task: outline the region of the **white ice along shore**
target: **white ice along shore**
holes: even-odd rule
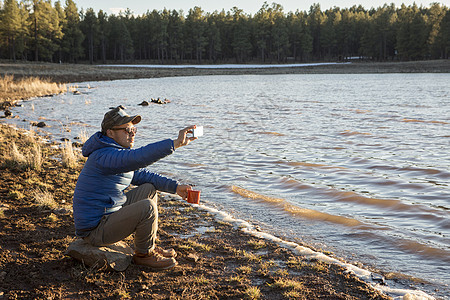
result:
[[[435,298],[420,290],[402,289],[391,288],[387,285],[380,284],[377,280],[380,276],[367,270],[358,267],[349,263],[346,263],[316,251],[293,242],[285,241],[273,235],[256,230],[251,224],[243,220],[234,218],[229,214],[203,204],[192,204],[193,206],[206,211],[214,215],[220,221],[231,223],[235,228],[239,228],[244,232],[253,236],[271,241],[276,243],[282,247],[292,250],[296,254],[304,257],[308,259],[316,259],[326,263],[339,265],[347,270],[347,272],[351,273],[368,283],[377,290],[378,290],[390,296],[395,300],[434,300]]]
[[[98,65],[98,67],[124,67],[133,68],[131,67],[140,68],[169,68],[178,69],[185,68],[208,69],[252,69],[275,68],[287,68],[302,67],[319,66],[336,65],[347,64],[351,64],[351,62],[340,63],[336,62],[330,62],[328,63],[314,63],[292,64],[227,64],[205,65],[145,65]]]

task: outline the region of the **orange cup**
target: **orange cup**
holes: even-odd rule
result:
[[[190,203],[195,204],[199,204],[200,198],[200,191],[194,190],[188,190],[188,195],[187,202]]]

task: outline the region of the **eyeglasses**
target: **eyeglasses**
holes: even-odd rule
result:
[[[127,127],[125,128],[112,128],[110,129],[115,131],[120,130],[124,130],[129,136],[131,133],[136,134],[137,130],[137,128],[135,127]]]

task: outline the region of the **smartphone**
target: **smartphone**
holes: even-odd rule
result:
[[[203,126],[196,126],[195,130],[194,128],[193,131],[193,137],[198,137],[203,136]]]

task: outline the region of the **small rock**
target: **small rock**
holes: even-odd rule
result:
[[[82,93],[77,90],[73,92],[73,95],[79,95]]]
[[[110,111],[112,109],[119,108],[123,110],[127,109],[126,108],[125,106],[121,105],[120,105],[116,107],[109,107]]]
[[[5,110],[4,113],[6,117],[10,117],[14,115],[13,114],[10,110]]]
[[[71,141],[67,138],[61,138],[60,140],[64,142],[69,141]]]
[[[144,106],[148,106],[149,104],[149,102],[144,100],[145,101],[143,101],[139,104],[138,105]]]
[[[5,278],[7,274],[4,270],[3,272],[0,273],[0,281],[4,281]]]
[[[187,260],[193,262],[197,262],[199,259],[198,255],[191,253],[187,256]]]
[[[112,270],[121,272],[126,270],[131,263],[133,251],[127,244],[121,241],[109,246],[101,247],[96,247],[92,246],[81,239],[78,239],[71,243],[67,249],[66,254],[82,262],[88,266],[91,266],[100,269],[104,267],[108,270]]]
[[[42,121],[40,122],[35,125],[33,123],[33,126],[36,126],[40,128],[46,127],[48,125],[44,122]]]
[[[382,275],[374,273],[371,273],[371,278],[373,281],[378,283],[382,285],[386,285],[385,280],[385,279]]]
[[[53,212],[58,215],[63,215],[68,214],[72,212],[71,210],[64,208],[58,208],[60,209],[55,209]]]

